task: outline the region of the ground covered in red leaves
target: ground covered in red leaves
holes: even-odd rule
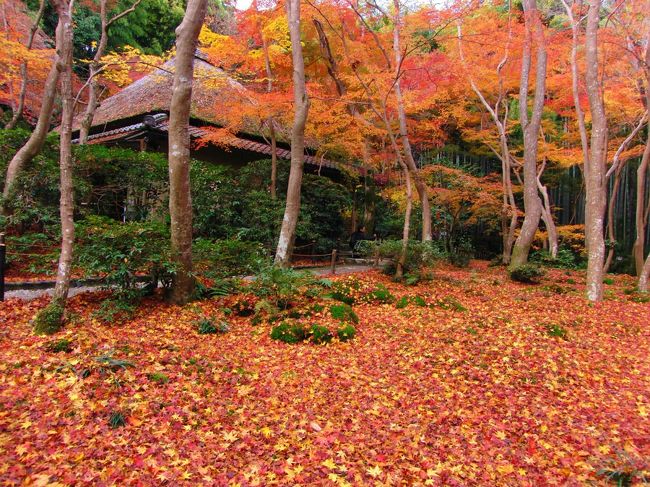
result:
[[[603,484],[625,477],[639,483],[649,473],[650,443],[650,304],[624,291],[633,282],[620,277],[607,286],[606,301],[592,306],[582,298],[583,273],[556,271],[539,286],[510,283],[502,269],[476,267],[466,270],[436,269],[432,281],[409,287],[395,284],[377,272],[339,277],[361,298],[382,282],[396,299],[388,304],[360,298],[353,306],[360,319],[355,339],[347,342],[285,344],[270,338],[271,324],[251,324],[251,317],[228,317],[230,332],[211,335],[197,335],[196,320],[220,312],[224,298],[193,303],[182,308],[151,301],[144,302],[133,319],[119,326],[100,324],[89,314],[99,306],[99,295],[80,295],[71,300],[73,319],[57,337],[34,337],[28,321],[46,301],[0,303],[0,478],[3,484],[190,485],[566,485]],[[53,342],[65,338],[71,342],[66,351],[53,351]],[[326,308],[311,321],[332,322]]]

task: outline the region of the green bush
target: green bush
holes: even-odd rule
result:
[[[398,309],[402,309],[407,307],[409,303],[409,297],[407,296],[403,296],[396,302],[395,307]]]
[[[106,285],[116,291],[117,295],[127,301],[131,301],[140,297],[141,292],[137,285],[139,276],[143,277],[155,287],[160,280],[165,285],[170,285],[174,269],[170,261],[169,233],[166,227],[157,222],[119,222],[103,217],[91,216],[77,224],[76,264],[89,275],[105,275]]]
[[[265,299],[281,309],[286,309],[300,296],[302,287],[310,285],[314,280],[312,275],[306,272],[302,272],[289,268],[283,268],[279,266],[272,265],[263,268],[257,276],[251,287],[252,292],[257,296]]]
[[[407,256],[404,268],[405,273],[416,276],[421,272],[422,268],[430,266],[446,257],[445,251],[435,242],[422,242],[409,240],[407,247]],[[397,262],[401,254],[402,248],[402,240],[387,240],[379,243],[372,241],[365,241],[359,242],[359,252],[368,257],[373,257],[378,253],[379,257],[388,261],[384,268],[384,272],[389,275],[394,275]]]
[[[343,322],[349,322],[358,323],[359,321],[358,315],[356,314],[350,305],[344,303],[339,305],[330,305],[330,313],[333,318],[339,320]]]
[[[356,331],[355,327],[350,324],[347,324],[337,330],[337,335],[340,341],[344,342],[350,340],[351,340],[355,337]]]
[[[110,298],[103,301],[97,310],[93,312],[93,316],[105,324],[119,324],[132,318],[135,313],[137,306],[135,302],[135,298],[129,298],[126,293],[122,292],[118,296],[117,298]]]
[[[308,332],[304,326],[299,323],[284,322],[272,328],[271,335],[272,339],[281,341],[285,343],[298,343],[304,341],[308,338]]]
[[[314,324],[310,329],[310,340],[315,344],[320,344],[329,343],[333,338],[332,334],[327,327],[318,324]]]
[[[575,254],[572,251],[565,248],[560,248],[557,253],[557,257],[553,258],[547,250],[541,250],[531,253],[530,262],[544,267],[568,269],[575,269],[579,267],[579,264]]]
[[[209,278],[221,278],[233,276],[247,276],[258,272],[267,259],[264,248],[259,243],[236,240],[219,240],[213,241],[202,238],[194,240],[193,247],[193,261],[195,271]]]
[[[515,281],[525,283],[538,283],[545,274],[544,270],[537,265],[533,264],[524,264],[514,268],[509,271],[510,278]]]

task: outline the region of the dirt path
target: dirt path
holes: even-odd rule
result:
[[[18,289],[5,292],[5,300],[12,299],[19,299],[29,301],[45,295],[51,295],[54,288],[54,281],[52,281],[52,287],[41,289]],[[341,265],[336,268],[336,275],[344,274],[366,272],[374,267],[365,265]],[[84,286],[71,287],[69,293],[69,297],[85,292],[94,292],[103,288],[99,285],[88,285]],[[320,276],[331,275],[330,268],[328,265],[327,267],[311,268],[306,270]]]

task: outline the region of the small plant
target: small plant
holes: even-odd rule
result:
[[[169,378],[166,374],[159,372],[154,372],[147,375],[147,376],[149,380],[158,384],[165,384],[169,382]]]
[[[515,281],[525,283],[538,283],[545,274],[544,270],[538,266],[534,264],[524,264],[514,268],[509,271],[510,278]]]
[[[614,284],[614,280],[611,278],[606,278],[608,277],[604,278],[603,279],[603,283],[607,285],[612,285]]]
[[[214,318],[202,318],[195,323],[195,325],[199,334],[210,334],[225,333],[229,331],[229,324],[223,321],[216,323]]]
[[[126,421],[125,417],[122,412],[117,411],[113,411],[110,415],[108,421],[109,427],[112,429],[116,429],[122,427],[126,425]]]
[[[356,331],[355,327],[350,324],[346,324],[346,325],[342,327],[337,330],[337,335],[340,341],[343,342],[351,340],[355,337]]]
[[[398,300],[395,305],[396,308],[398,309],[402,309],[407,307],[409,303],[409,298],[406,296],[404,296]]]
[[[120,369],[124,370],[130,367],[136,366],[131,362],[127,360],[114,358],[111,353],[94,358],[96,359],[94,360],[100,364],[100,370],[103,372],[109,370],[114,372],[120,370]]]
[[[103,323],[108,324],[116,324],[121,323],[131,318],[135,312],[137,299],[133,300],[119,297],[108,299],[103,301],[98,309],[93,312],[93,316]]]
[[[255,312],[255,305],[249,297],[243,296],[233,303],[231,308],[234,314],[241,317],[245,317],[253,315]]]
[[[46,344],[45,347],[46,351],[53,353],[58,353],[63,352],[67,353],[72,351],[72,342],[67,339],[61,339],[53,341]]]
[[[395,298],[390,292],[384,285],[380,284],[380,285],[366,296],[366,300],[370,302],[385,303],[389,303],[393,302]]]
[[[329,343],[333,338],[332,334],[327,327],[317,324],[313,324],[310,330],[311,339],[312,343],[316,344],[320,344]]]
[[[417,295],[412,297],[412,301],[416,306],[425,307],[427,304],[425,300],[421,296]]]
[[[298,343],[307,339],[308,333],[304,326],[299,323],[284,322],[272,328],[271,335],[272,339],[281,341],[285,343]]]
[[[332,317],[343,322],[349,322],[358,323],[359,321],[358,316],[350,306],[346,304],[342,304],[338,305],[334,305],[330,306],[330,312]]]
[[[451,296],[447,296],[437,301],[434,305],[439,307],[443,309],[459,311],[464,312],[468,309],[462,305],[455,297]]]
[[[563,339],[563,340],[567,340],[567,331],[561,326],[557,324],[547,324],[546,326],[546,330],[548,335],[553,337],[557,337]]]

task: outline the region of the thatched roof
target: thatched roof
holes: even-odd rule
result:
[[[136,81],[112,96],[102,101],[94,116],[93,127],[103,127],[114,122],[156,112],[168,112],[171,100],[175,59],[171,59],[148,75]],[[225,121],[219,115],[219,106],[235,103],[246,103],[248,99],[245,87],[231,78],[222,70],[197,57],[194,68],[195,72],[192,96],[191,117],[208,123],[222,125]],[[79,129],[77,117],[74,126],[75,130]]]

